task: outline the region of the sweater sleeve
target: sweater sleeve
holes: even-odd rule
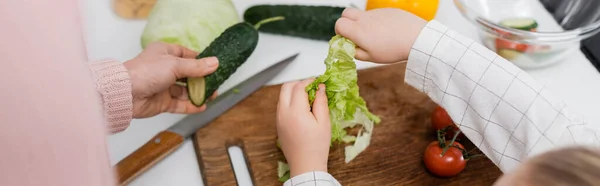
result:
[[[326,172],[316,171],[310,171],[312,172],[307,172],[293,177],[285,182],[284,181],[284,186],[341,186],[341,185],[333,176]]]
[[[461,35],[438,22],[433,20],[424,27],[414,44],[410,52],[405,77],[405,82],[429,96],[432,100],[447,110],[450,116],[464,134],[491,160],[504,172],[511,170],[527,157],[533,156],[557,147],[573,145],[600,145],[598,129],[587,123],[580,117],[570,111],[563,101],[557,98],[541,84],[537,82],[529,75],[514,65],[478,43]]]
[[[100,96],[103,103],[104,113],[107,123],[108,130],[111,134],[125,130],[129,125],[132,119],[133,104],[132,101],[132,89],[129,75],[126,68],[120,62],[112,60],[106,60],[104,61],[94,62],[89,65],[92,76],[95,81],[96,88]]]

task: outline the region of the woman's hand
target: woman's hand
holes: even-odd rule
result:
[[[378,63],[393,63],[407,60],[410,50],[422,29],[427,23],[424,19],[403,10],[391,8],[376,9],[368,11],[364,11],[352,8],[346,8],[342,14],[342,16],[336,23],[335,27],[336,33],[353,41],[357,45],[356,58],[360,60]]]
[[[309,104],[308,95],[304,88],[315,79],[310,79],[299,82],[291,82],[283,85],[281,91],[278,105],[277,118],[277,125],[278,137],[280,141],[283,152],[290,167],[290,176],[293,177],[300,174],[311,171],[321,171],[326,172],[331,138],[331,130],[328,105],[324,85],[320,85],[312,108],[312,112]]]
[[[150,45],[140,54],[135,58],[124,63],[130,75],[132,85],[133,103],[133,118],[145,118],[154,116],[164,112],[187,114],[200,112],[205,110],[206,106],[196,107],[189,101],[186,88],[181,86],[175,85],[177,79],[192,77],[202,77],[212,73],[218,68],[218,59],[214,57],[199,59],[195,59],[198,53],[181,46],[157,42]]]

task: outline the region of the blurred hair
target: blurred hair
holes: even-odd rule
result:
[[[563,148],[547,152],[531,158],[524,163],[523,171],[519,173],[519,185],[542,186],[600,186],[600,149],[594,148],[575,146],[577,147],[571,147]]]

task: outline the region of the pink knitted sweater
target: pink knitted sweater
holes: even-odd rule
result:
[[[109,133],[114,133],[119,132],[127,128],[132,118],[132,110],[133,106],[132,101],[132,90],[129,75],[122,63],[111,60],[96,62],[89,65],[91,73],[95,83],[96,88],[102,99],[105,117],[107,121]]]
[[[123,130],[127,127],[132,117],[132,102],[131,85],[127,71],[119,61],[102,61],[95,63],[88,63],[83,37],[78,0],[0,0],[0,23],[2,29],[0,36],[0,119],[0,186],[32,186],[36,185],[69,186],[115,186],[114,174],[107,153],[106,138],[108,134]]]

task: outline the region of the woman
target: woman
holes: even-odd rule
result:
[[[187,99],[185,89],[173,85],[178,78],[204,76],[213,72],[218,66],[217,58],[194,59],[197,53],[180,46],[156,43],[148,47],[135,58],[124,63],[108,60],[88,63],[83,40],[78,4],[77,0],[37,1],[3,0],[0,4],[0,22],[3,30],[0,36],[1,60],[0,77],[0,98],[4,99],[0,107],[0,171],[0,185],[7,186],[56,185],[65,186],[110,186],[116,184],[107,154],[106,135],[124,130],[133,118],[146,118],[165,112],[186,114],[201,112],[205,107],[195,107]]]

